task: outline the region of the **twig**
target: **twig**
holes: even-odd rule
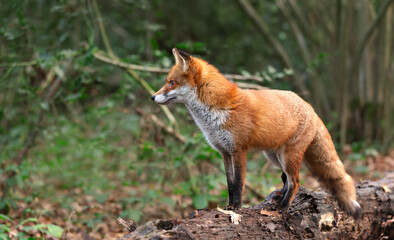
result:
[[[148,117],[159,127],[166,131],[168,133],[172,135],[177,139],[182,142],[185,143],[187,142],[186,138],[183,136],[173,128],[168,126],[161,121],[156,115],[152,114],[145,113],[142,109],[138,108],[136,109],[137,113],[138,113],[143,116]]]
[[[92,3],[99,25],[100,32],[104,42],[104,44],[108,52],[111,56],[115,56],[113,52],[107,36],[104,26],[102,22],[102,18],[97,4],[96,0],[93,0]]]
[[[67,236],[70,231],[71,224],[71,220],[74,214],[75,214],[75,210],[74,207],[73,207],[71,212],[69,216],[66,225],[67,223],[67,231],[65,233],[65,237],[63,238],[67,239],[69,238]]]
[[[301,24],[302,27],[303,25],[303,28],[307,35],[307,38],[313,38],[310,36],[314,35],[310,32],[312,32],[311,27],[310,28],[311,24],[310,18],[308,18],[308,15],[304,14],[301,10],[297,4],[298,3],[294,0],[290,0],[288,1],[295,14],[299,20]]]
[[[133,64],[124,62],[119,59],[112,53],[108,53],[111,57],[106,56],[103,51],[98,51],[93,54],[95,58],[100,60],[126,69],[130,69],[139,71],[143,71],[153,73],[159,73],[164,74],[169,72],[171,70],[168,68],[163,68],[146,66]],[[227,79],[234,80],[251,80],[259,82],[263,82],[264,80],[262,77],[254,75],[252,76],[247,76],[235,74],[229,74],[225,73],[223,74]],[[30,61],[13,63],[0,63],[0,67],[21,67],[32,66],[38,63],[34,60]],[[261,89],[265,88],[258,85],[253,85],[255,86],[250,85],[250,88]]]
[[[242,88],[249,89],[256,89],[260,90],[269,89],[269,88],[256,84],[243,82],[236,82],[237,85]]]
[[[152,67],[126,63],[122,61],[117,58],[108,56],[105,56],[105,53],[101,51],[98,51],[94,53],[94,57],[104,62],[106,62],[123,68],[135,70],[148,72],[155,73],[167,73],[171,70],[167,68]],[[223,74],[227,79],[236,80],[251,80],[255,81],[262,82],[265,80],[262,77],[258,76],[248,76],[233,74],[225,74],[227,73]]]
[[[258,200],[262,200],[266,198],[265,197],[255,190],[251,185],[251,183],[246,180],[245,181],[245,188],[246,188],[256,197],[257,197]]]
[[[138,75],[132,70],[131,69],[127,69],[128,73],[133,76],[133,78],[137,80],[145,89],[150,95],[154,95],[154,91],[145,80]],[[178,125],[176,120],[173,114],[169,111],[168,107],[163,105],[159,105],[169,120],[173,125],[176,129]]]
[[[118,59],[113,58],[113,57],[106,57],[102,51],[98,51],[94,53],[94,57],[95,57],[100,60],[111,64],[116,65],[123,68],[149,72],[156,73],[167,73],[171,70],[166,68],[151,67],[138,65],[127,63],[124,62]]]
[[[221,74],[228,79],[235,80],[252,80],[260,82],[262,82],[265,80],[262,77],[258,76],[248,76],[233,74],[229,74],[223,73],[225,74]]]
[[[22,67],[31,66],[37,64],[37,61],[36,60],[32,60],[32,61],[19,62],[7,63],[0,63],[0,68],[5,67]]]

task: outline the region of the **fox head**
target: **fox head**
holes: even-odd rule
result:
[[[175,48],[171,49],[175,59],[175,64],[170,71],[166,78],[165,85],[150,98],[155,102],[164,105],[166,104],[179,102],[184,103],[191,90],[195,88],[196,82],[195,80],[198,73],[198,66],[197,59],[186,53]]]

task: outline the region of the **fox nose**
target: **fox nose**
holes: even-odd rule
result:
[[[151,101],[152,99],[154,102],[155,98],[155,95],[152,95],[151,97]]]

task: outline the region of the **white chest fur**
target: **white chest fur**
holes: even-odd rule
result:
[[[217,110],[210,107],[202,103],[198,99],[197,94],[195,89],[190,89],[190,92],[185,100],[185,104],[199,128],[200,128],[206,138],[208,143],[214,148],[220,152],[224,152],[231,153],[235,150],[234,143],[232,135],[228,130],[221,128],[227,119],[229,114],[229,110]]]

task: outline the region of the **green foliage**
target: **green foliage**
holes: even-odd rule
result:
[[[40,232],[42,236],[50,236],[54,237],[59,238],[63,235],[64,229],[58,225],[50,224],[40,224],[37,218],[30,218],[20,221],[14,229],[11,226],[12,219],[4,215],[0,214],[0,218],[7,221],[4,223],[0,223],[0,239],[8,240],[11,239],[15,239],[15,238],[24,240],[25,239],[44,239],[37,237],[32,237],[32,234],[37,235],[33,232]]]

